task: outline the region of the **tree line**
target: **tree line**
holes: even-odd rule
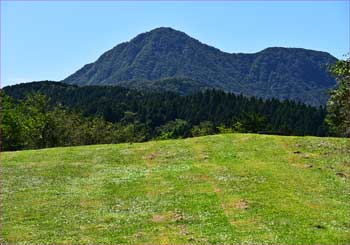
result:
[[[278,134],[287,135],[309,135],[324,136],[330,134],[324,121],[327,112],[324,107],[317,108],[291,101],[279,101],[275,99],[264,100],[253,97],[248,98],[243,96],[216,90],[208,90],[184,96],[169,92],[156,93],[134,90],[121,87],[107,86],[89,86],[81,87],[55,82],[45,81],[16,85],[4,88],[1,95],[2,99],[2,150],[13,150],[30,149],[60,146],[68,146],[107,143],[138,142],[154,139],[170,139],[206,135],[218,133],[239,132]]]

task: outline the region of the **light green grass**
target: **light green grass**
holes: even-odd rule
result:
[[[330,138],[269,136],[248,134],[227,134],[180,140],[158,141],[134,144],[100,145],[1,153],[1,167],[3,171],[2,218],[2,242],[11,243],[146,243],[150,244],[169,243],[239,243],[350,244],[350,140]]]

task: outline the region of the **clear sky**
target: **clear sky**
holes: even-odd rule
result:
[[[272,46],[297,47],[325,51],[339,58],[344,54],[349,52],[349,18],[350,6],[349,1],[288,1],[224,1],[220,2],[200,1],[183,2],[177,1],[156,1],[152,2],[136,1],[74,1],[1,1],[1,86],[22,82],[37,80],[59,80],[63,79],[87,63],[93,62],[104,52],[122,42],[129,40],[138,34],[162,26],[171,27],[185,32],[200,41],[230,53],[236,52],[253,53]]]

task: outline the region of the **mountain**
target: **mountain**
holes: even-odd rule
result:
[[[268,48],[257,53],[247,54],[240,53],[234,54],[227,53],[202,43],[182,32],[169,28],[162,27],[139,35],[128,42],[122,43],[101,55],[96,62],[88,64],[62,81],[66,83],[80,85],[118,85],[143,89],[153,89],[155,80],[157,89],[170,90],[175,87],[175,91],[179,90],[174,80],[170,80],[171,86],[169,86],[169,78],[175,78],[180,80],[197,81],[191,84],[200,84],[198,91],[204,87],[220,89],[228,92],[239,93],[249,96],[257,96],[263,98],[289,99],[303,102],[315,106],[324,105],[328,97],[326,90],[335,86],[335,81],[327,72],[327,66],[336,62],[336,58],[325,52],[296,48],[282,48],[278,47]],[[180,81],[179,86],[184,86]]]

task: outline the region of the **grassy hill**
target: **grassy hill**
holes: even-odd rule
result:
[[[134,144],[100,145],[1,153],[2,181],[2,242],[11,243],[198,243],[305,243],[321,244],[350,243],[350,178],[349,139],[271,136],[247,134],[227,134],[180,140],[160,141]]]

